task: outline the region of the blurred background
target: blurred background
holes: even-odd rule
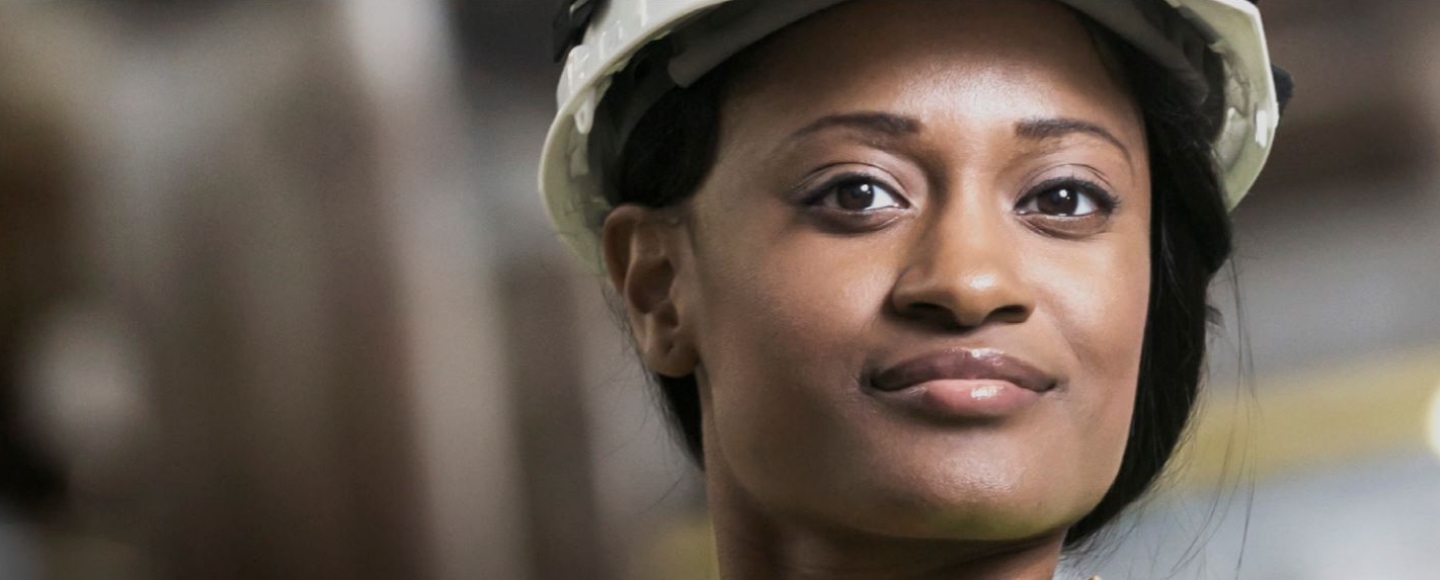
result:
[[[548,227],[534,183],[536,159],[551,116],[558,67],[549,60],[551,0],[407,1],[334,3],[208,2],[0,4],[0,579],[376,578],[545,580],[706,578],[711,572],[709,531],[697,474],[679,454],[605,302],[600,281],[576,268]],[[1109,578],[1402,579],[1440,576],[1440,162],[1440,2],[1265,1],[1274,55],[1299,81],[1268,174],[1237,212],[1239,252],[1214,291],[1226,323],[1215,339],[1208,397],[1189,445],[1158,493],[1113,530],[1113,540],[1070,564]]]

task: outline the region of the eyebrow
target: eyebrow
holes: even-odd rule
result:
[[[1037,118],[1023,120],[1015,124],[1015,135],[1028,139],[1037,140],[1058,139],[1074,134],[1082,134],[1097,137],[1115,146],[1125,154],[1127,160],[1131,160],[1131,152],[1118,137],[1100,125],[1087,121],[1071,118]]]
[[[825,116],[796,131],[789,139],[794,140],[824,130],[834,128],[849,128],[883,135],[889,137],[899,137],[919,133],[923,124],[915,118],[883,112],[858,112]]]
[[[912,117],[877,111],[864,111],[851,113],[829,115],[818,119],[793,133],[787,141],[793,141],[818,132],[834,128],[848,128],[890,137],[902,137],[919,133],[923,126],[922,122]],[[1110,131],[1095,123],[1075,118],[1055,117],[1026,119],[1016,123],[1015,132],[1018,137],[1034,140],[1060,139],[1073,134],[1084,134],[1099,138],[1115,146],[1126,156],[1127,161],[1133,161],[1129,148]]]

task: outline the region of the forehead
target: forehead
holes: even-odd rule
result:
[[[902,111],[930,124],[954,121],[969,127],[991,121],[1009,123],[1019,119],[1057,116],[1089,120],[1139,144],[1144,139],[1140,113],[1116,74],[1104,61],[1080,16],[1065,6],[1047,0],[858,0],[824,11],[779,33],[751,52],[731,87],[723,114],[727,137],[764,138],[753,131],[772,132],[804,125],[812,118],[855,110]]]

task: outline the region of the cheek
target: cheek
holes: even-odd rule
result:
[[[880,311],[890,282],[872,257],[836,255],[833,244],[803,236],[766,236],[764,227],[727,229],[722,239],[700,239],[698,245],[711,250],[699,256],[697,292],[701,306],[696,318],[697,341],[715,436],[731,467],[751,485],[775,486],[770,490],[751,489],[764,495],[786,495],[785,490],[810,487],[775,481],[785,475],[813,472],[802,465],[844,460],[827,456],[827,450],[854,449],[843,441],[857,433],[849,423],[857,409],[864,409],[854,370],[860,368],[867,353],[865,336]]]
[[[881,268],[875,247],[862,254],[838,250],[844,246],[822,235],[795,233],[796,226],[785,221],[786,211],[719,212],[712,210],[696,234],[696,340],[709,375],[757,375],[831,372],[851,366],[834,357],[863,356],[861,337],[881,310],[890,281]]]
[[[1070,263],[1054,274],[1047,290],[1047,301],[1051,306],[1053,322],[1073,356],[1072,395],[1075,404],[1076,434],[1085,439],[1094,457],[1105,457],[1111,461],[1099,464],[1112,474],[1119,469],[1132,418],[1149,303],[1150,275],[1148,239],[1136,233],[1134,242],[1121,251],[1097,254],[1090,259]]]
[[[1098,380],[1122,391],[1137,377],[1148,307],[1149,291],[1149,263],[1142,261],[1132,267],[1096,269],[1083,276],[1072,277],[1073,283],[1055,289],[1052,303],[1056,311],[1056,325],[1073,352],[1080,368],[1080,374],[1088,380]],[[1109,272],[1109,275],[1097,276],[1094,272]]]

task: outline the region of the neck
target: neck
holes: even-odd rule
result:
[[[801,522],[767,513],[730,479],[723,465],[711,465],[707,472],[707,493],[715,530],[717,554],[721,580],[955,580],[959,579],[1052,580],[1061,554],[1064,532],[1016,542],[988,542],[895,538]]]

